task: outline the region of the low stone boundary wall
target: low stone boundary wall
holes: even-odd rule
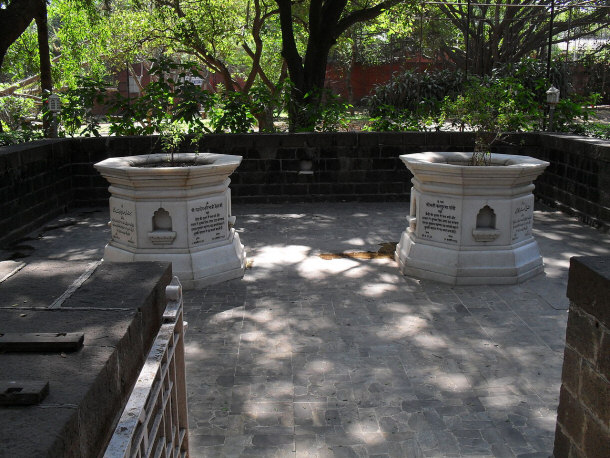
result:
[[[536,196],[546,203],[567,213],[577,216],[585,223],[601,229],[607,232],[610,228],[610,141],[569,135],[549,134],[541,134],[539,138],[540,146],[528,154],[547,161],[551,164],[545,172],[536,182]]]
[[[84,333],[84,346],[75,352],[52,352],[0,353],[0,379],[49,382],[48,396],[38,404],[27,406],[0,406],[0,455],[8,457],[98,457],[105,449],[153,342],[161,326],[166,305],[165,290],[171,279],[171,264],[157,262],[118,264],[104,262],[59,308],[28,307],[28,303],[20,303],[10,306],[0,307],[0,322],[13,333]]]
[[[567,294],[570,300],[570,307],[566,335],[566,342],[554,450],[554,458],[573,457],[610,457],[610,257],[576,257],[571,259]]]
[[[346,132],[340,133],[257,134],[218,134],[206,136],[200,143],[200,150],[243,156],[242,164],[231,177],[233,201],[237,203],[270,203],[316,201],[405,201],[409,198],[411,174],[397,157],[402,154],[429,151],[467,151],[473,149],[473,133],[443,132],[424,133],[414,132],[384,133]],[[100,137],[41,141],[0,149],[0,247],[16,239],[70,207],[107,206],[108,193],[106,181],[93,169],[93,164],[109,157],[145,154],[159,151],[158,137]],[[494,150],[501,153],[527,155],[548,161],[552,164],[536,182],[536,197],[547,203],[578,216],[588,224],[608,230],[610,223],[610,142],[568,135],[527,133],[511,135]]]
[[[58,215],[66,212],[73,204],[71,150],[73,145],[67,140],[45,140],[9,147],[0,147],[0,247],[7,241],[13,240],[30,232]]]

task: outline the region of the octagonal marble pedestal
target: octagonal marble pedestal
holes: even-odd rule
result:
[[[242,158],[238,156],[204,153],[174,154],[175,166],[170,166],[168,155],[160,154],[111,158],[95,164],[98,171],[109,181],[111,230],[112,239],[105,248],[104,259],[117,262],[148,261],[171,261],[173,272],[178,277],[185,288],[201,287],[244,276],[246,257],[244,248],[233,226],[235,219],[231,215],[230,174],[238,167]]]
[[[491,166],[467,166],[472,153],[427,152],[399,156],[413,174],[409,223],[396,249],[395,257],[403,274],[457,285],[488,284],[512,284],[521,282],[543,271],[543,263],[538,246],[532,234],[534,200],[533,181],[548,166],[548,162],[524,156],[493,154]]]

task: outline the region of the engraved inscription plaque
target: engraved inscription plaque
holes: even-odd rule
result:
[[[134,202],[110,197],[111,236],[113,241],[135,247],[136,245],[136,211]]]
[[[529,200],[523,200],[513,209],[512,220],[512,235],[511,242],[518,242],[532,236],[533,212],[533,203]]]
[[[427,196],[421,196],[418,211],[418,216],[417,233],[420,238],[433,241],[458,245],[460,234],[460,224],[459,217],[461,210],[459,201],[447,198],[431,198]]]
[[[187,210],[188,214],[188,225],[189,245],[194,246],[223,240],[228,237],[227,208],[227,200],[226,196],[219,196],[190,202]]]

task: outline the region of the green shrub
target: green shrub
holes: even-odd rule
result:
[[[342,128],[348,129],[348,113],[353,106],[345,101],[342,97],[333,93],[327,89],[312,91],[304,95],[304,102],[301,106],[297,106],[298,113],[297,117],[302,121],[299,131],[335,132]],[[286,91],[287,94],[291,94],[291,91]]]
[[[391,106],[399,110],[417,113],[421,116],[426,116],[437,112],[442,101],[448,96],[452,96],[460,92],[463,86],[465,78],[463,72],[446,70],[438,71],[426,71],[420,73],[409,70],[402,73],[393,75],[388,83],[376,86],[370,95],[362,99],[371,116],[375,117],[387,114],[387,107]]]
[[[96,103],[104,103],[107,95],[107,90],[105,82],[101,80],[80,75],[77,79],[77,87],[69,89],[61,97],[62,104],[61,110],[58,114],[59,132],[59,136],[83,136],[87,137],[92,136],[100,137],[100,117],[93,115],[92,110]]]
[[[42,138],[42,132],[40,123],[35,122],[39,111],[34,101],[28,98],[12,96],[0,97],[0,124],[2,128],[0,131],[0,146],[6,146],[31,141]]]
[[[214,132],[223,132],[242,133],[251,132],[256,123],[256,119],[252,112],[256,110],[247,95],[238,92],[223,92],[216,95],[216,104],[211,108],[209,113],[210,123]]]
[[[371,117],[368,124],[363,127],[363,131],[420,131],[429,130],[423,118],[418,117],[417,115],[408,110],[402,109],[398,109],[390,105],[385,105],[377,109],[377,116]]]
[[[462,93],[453,99],[447,97],[443,103],[442,112],[446,119],[461,128],[468,126],[475,131],[475,151],[472,162],[475,166],[489,163],[491,145],[502,136],[503,132],[510,132],[526,130],[532,130],[538,127],[542,114],[539,106],[534,99],[534,93],[526,88],[515,78],[471,77],[467,83]]]
[[[6,146],[37,140],[43,137],[41,130],[22,129],[18,130],[3,132],[0,133],[0,146]]]
[[[610,140],[610,124],[606,124],[599,122],[592,122],[587,124],[585,128],[585,134],[589,136],[607,140]]]
[[[34,100],[28,98],[12,96],[4,96],[0,98],[0,121],[2,124],[3,128],[13,131],[23,129],[31,128],[31,120],[37,116],[38,112]]]

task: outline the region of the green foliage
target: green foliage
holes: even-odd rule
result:
[[[524,88],[534,93],[535,100],[541,104],[546,103],[546,92],[551,85],[559,89],[563,97],[566,97],[572,93],[572,87],[570,83],[570,68],[562,61],[556,60],[552,61],[549,73],[549,78],[546,77],[547,69],[547,63],[539,59],[524,58],[518,62],[502,65],[496,68],[492,72],[492,78],[500,79],[505,78],[516,78]]]
[[[315,131],[330,132],[338,131],[340,128],[347,129],[348,125],[347,115],[349,111],[353,106],[345,101],[339,96],[327,91],[323,99],[322,103],[314,113],[314,117],[316,120]]]
[[[172,137],[178,127],[183,133],[197,136],[207,132],[252,132],[257,120],[256,116],[267,109],[280,108],[280,97],[272,95],[268,89],[262,85],[256,86],[248,95],[238,92],[211,93],[192,83],[191,77],[201,78],[197,65],[191,62],[177,63],[166,57],[151,60],[153,64],[150,73],[152,80],[138,97],[124,97],[118,93],[110,94],[103,80],[86,77],[78,77],[78,88],[70,89],[62,96],[62,110],[59,116],[61,136],[81,136],[100,135],[100,117],[92,115],[92,108],[96,103],[107,105],[110,114],[106,119],[110,122],[109,133],[115,135],[150,135],[159,134],[163,137]],[[209,116],[209,127],[204,121],[202,111]]]
[[[534,98],[533,92],[524,87],[522,83],[515,78],[472,77],[466,84],[463,92],[453,99],[447,97],[443,104],[442,112],[445,118],[461,128],[468,126],[476,132],[475,147],[475,153],[472,160],[474,165],[482,165],[489,162],[491,144],[499,138],[503,132],[510,132],[534,129],[542,117],[542,113]]]
[[[79,77],[86,67],[87,77],[98,81],[108,74],[111,67],[111,61],[115,53],[110,48],[110,44],[113,39],[111,28],[113,18],[108,14],[104,0],[55,0],[50,3],[48,11],[50,31],[50,42],[52,53],[57,59],[53,66],[53,79],[56,87],[67,87],[74,88],[80,85]]]
[[[6,146],[31,141],[42,138],[41,126],[36,124],[32,121],[38,113],[38,109],[32,99],[12,96],[0,97],[0,123],[2,127],[0,130],[0,146]]]
[[[606,49],[598,54],[587,55],[582,61],[583,71],[588,77],[586,85],[584,89],[587,94],[596,93],[600,93],[600,101],[606,104],[610,103],[610,84],[608,80],[608,75],[610,75],[610,49]]]
[[[15,144],[23,143],[36,140],[43,138],[42,131],[40,130],[22,129],[24,130],[19,130],[4,132],[0,132],[0,146],[7,146]]]
[[[153,80],[146,86],[142,94],[135,98],[129,98],[117,94],[111,104],[111,125],[109,130],[111,134],[120,135],[149,135],[157,133],[162,133],[175,123],[180,123],[185,125],[187,133],[196,134],[208,130],[203,122],[199,109],[210,109],[214,102],[214,97],[191,82],[187,77],[201,77],[195,65],[191,63],[177,63],[163,56],[158,59],[153,59],[150,73]]]
[[[0,121],[3,127],[13,131],[21,129],[27,129],[31,127],[30,122],[31,118],[35,117],[38,111],[33,100],[28,98],[9,96],[0,97]]]
[[[376,110],[377,116],[371,117],[368,124],[362,129],[365,131],[416,131],[425,130],[425,127],[420,124],[420,119],[409,110],[399,109],[391,105],[385,105],[380,107]]]
[[[0,82],[15,82],[26,78],[39,72],[40,62],[38,48],[37,36],[35,27],[32,24],[8,49],[3,61],[0,74]]]
[[[328,90],[324,89],[310,92],[305,95],[302,105],[297,107],[298,115],[301,120],[299,131],[335,132],[342,128],[347,129],[348,123],[347,115],[349,111],[353,106],[337,95]],[[287,91],[288,94],[292,93]]]
[[[104,103],[107,97],[107,93],[106,84],[102,81],[93,77],[81,76],[77,78],[77,87],[69,89],[66,92],[61,98],[62,102],[61,110],[58,115],[59,131],[59,136],[68,136],[72,137],[77,136],[100,136],[100,121],[99,117],[92,114],[92,110],[95,104],[100,104]]]
[[[241,92],[231,92],[224,92],[216,96],[218,103],[209,113],[210,123],[214,132],[225,132],[240,133],[251,132],[257,120],[251,111],[256,109],[247,96]]]
[[[565,98],[560,100],[556,107],[554,115],[553,130],[560,132],[568,132],[583,135],[587,135],[589,121],[593,116],[593,110],[591,107],[595,105],[599,98],[599,94],[592,94],[587,97],[575,97],[571,99]]]
[[[585,134],[588,136],[594,137],[607,140],[610,140],[610,124],[606,124],[599,122],[592,122],[585,125]]]
[[[376,86],[370,95],[363,100],[370,114],[374,117],[383,116],[389,106],[402,110],[406,110],[419,113],[421,115],[428,114],[438,111],[440,104],[446,96],[454,95],[460,91],[464,82],[464,74],[460,71],[451,71],[450,70],[417,72],[409,70],[399,74],[395,74],[387,84]]]

